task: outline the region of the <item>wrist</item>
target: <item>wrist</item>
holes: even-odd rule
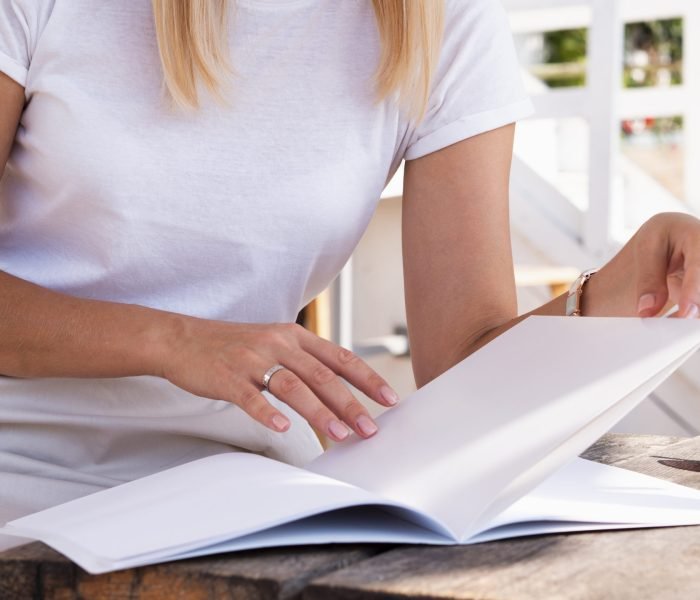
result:
[[[613,273],[609,263],[588,280],[586,284],[581,303],[582,316],[627,316],[622,309],[625,305],[624,298],[621,297],[621,286],[624,282],[624,275]]]
[[[187,332],[190,328],[189,322],[195,318],[186,315],[144,308],[142,310],[147,311],[139,342],[140,361],[143,366],[144,374],[159,377],[167,378],[168,366],[172,361],[177,349],[182,348]]]

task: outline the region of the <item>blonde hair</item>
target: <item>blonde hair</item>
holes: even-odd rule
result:
[[[199,107],[198,86],[200,81],[211,94],[221,97],[221,85],[225,76],[231,73],[227,41],[228,0],[152,0],[158,46],[164,73],[165,87],[176,105],[185,108]],[[375,77],[378,101],[396,93],[402,106],[413,118],[420,118],[426,111],[432,77],[441,47],[444,23],[444,0],[372,0],[381,42],[381,53]]]

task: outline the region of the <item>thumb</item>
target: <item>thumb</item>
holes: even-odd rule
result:
[[[650,257],[641,264],[638,264],[637,293],[637,314],[641,317],[649,317],[657,315],[664,307],[668,299],[667,272],[667,266],[665,257]]]

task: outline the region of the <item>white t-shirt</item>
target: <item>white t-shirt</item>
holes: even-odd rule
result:
[[[164,96],[150,1],[108,2],[93,0],[0,0],[0,69],[25,87],[27,103],[0,189],[0,269],[46,287],[80,297],[132,303],[203,317],[241,322],[292,322],[300,308],[328,285],[351,254],[374,211],[383,186],[403,158],[414,159],[458,141],[527,116],[531,107],[523,91],[506,19],[498,0],[448,0],[445,39],[426,118],[416,127],[406,120],[392,100],[376,104],[372,82],[380,46],[371,0],[238,0],[230,24],[230,46],[235,70],[225,107],[205,97],[200,111],[186,112],[169,109]],[[157,378],[139,377],[114,380],[0,380],[0,517],[18,514],[214,452],[240,447],[299,464],[319,453],[316,437],[297,415],[288,433],[272,433],[229,404],[194,397]]]

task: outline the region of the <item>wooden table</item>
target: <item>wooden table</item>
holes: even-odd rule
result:
[[[0,599],[139,599],[228,599],[232,600],[294,598],[309,600],[344,599],[524,599],[700,599],[700,527],[671,528],[542,536],[461,547],[421,547],[380,545],[325,546],[253,551],[171,563],[92,577],[39,542],[0,554]],[[700,438],[685,439],[650,436],[607,435],[583,455],[597,461],[645,473],[700,489]]]

